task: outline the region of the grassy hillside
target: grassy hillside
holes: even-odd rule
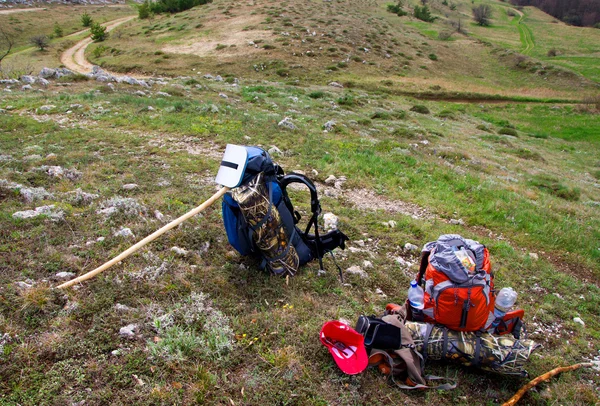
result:
[[[435,14],[447,13],[449,18],[442,17],[433,24],[422,22],[411,17],[399,17],[386,11],[385,3],[380,1],[347,1],[286,3],[262,1],[243,3],[218,0],[211,4],[174,15],[163,15],[129,24],[121,38],[113,38],[101,45],[100,51],[89,48],[88,56],[96,63],[113,70],[180,75],[217,70],[233,75],[324,84],[333,80],[350,82],[356,85],[381,86],[399,91],[433,89],[454,92],[509,95],[522,94],[538,97],[579,97],[596,92],[593,69],[590,78],[582,77],[577,71],[565,70],[553,64],[529,59],[516,53],[520,49],[518,29],[505,17],[505,27],[499,30],[495,26],[483,29],[476,29],[468,36],[456,33],[447,40],[439,40],[439,33],[451,30],[449,23],[460,16],[470,32],[470,3],[460,4],[454,12],[440,3],[431,3]],[[600,35],[598,30],[589,29],[573,51],[576,58],[589,57],[592,64]],[[502,3],[494,8],[505,11],[507,7]],[[557,32],[556,41],[561,39],[563,32]]]
[[[102,23],[125,16],[135,14],[131,7],[126,5],[94,6],[57,6],[53,5],[33,12],[0,14],[0,26],[14,39],[15,44],[11,53],[2,63],[2,70],[3,76],[11,76],[33,72],[37,72],[45,66],[58,66],[60,59],[60,54],[78,40],[90,34],[88,30],[81,23],[81,15],[86,12],[96,21]],[[44,51],[40,51],[31,45],[30,37],[44,35],[50,38],[49,42],[50,46]],[[54,32],[55,22],[63,31],[63,37],[57,37]]]
[[[458,233],[480,240],[490,248],[498,286],[515,286],[529,325],[530,336],[544,345],[527,368],[534,376],[554,367],[597,356],[600,347],[597,311],[600,300],[599,234],[600,116],[587,106],[500,104],[486,105],[425,102],[430,114],[410,111],[420,101],[376,92],[253,82],[243,79],[239,88],[197,77],[147,92],[146,96],[134,95],[131,86],[119,85],[116,91],[91,83],[80,83],[68,89],[53,87],[44,96],[17,92],[2,95],[0,120],[1,178],[28,187],[41,187],[52,194],[30,203],[6,185],[0,191],[2,272],[0,331],[8,334],[0,370],[4,404],[57,404],[86,400],[86,404],[189,404],[193,402],[248,404],[323,404],[378,403],[390,398],[408,404],[492,404],[509,398],[524,381],[431,362],[427,371],[459,379],[460,388],[449,392],[404,393],[388,385],[375,370],[353,377],[341,375],[316,337],[323,321],[340,317],[354,321],[361,314],[380,314],[388,301],[401,302],[416,267],[399,266],[397,257],[416,263],[416,254],[401,249],[407,241],[419,246],[443,233]],[[285,154],[274,157],[287,171],[303,170],[317,181],[324,209],[340,216],[340,228],[350,236],[352,250],[336,254],[343,269],[370,261],[367,280],[347,275],[349,285],[340,285],[332,260],[326,260],[327,275],[316,276],[317,263],[310,263],[290,282],[265,275],[254,262],[240,257],[227,244],[218,207],[176,229],[135,256],[76,290],[50,291],[60,270],[82,274],[126,248],[136,239],[113,236],[123,227],[130,228],[138,240],[167,221],[157,219],[156,210],[172,219],[197,205],[215,191],[212,180],[227,142],[279,147]],[[597,373],[584,370],[557,378],[526,396],[524,404],[590,404],[596,400]],[[29,220],[14,220],[12,213],[52,203],[65,217],[56,223],[44,216]],[[184,311],[222,320],[200,336],[188,335],[204,323],[188,325],[178,316]],[[53,177],[38,169],[44,164],[80,171],[80,176]],[[348,177],[339,190],[322,182],[329,174]],[[279,128],[276,123],[288,115],[299,128],[291,133]],[[174,327],[164,330],[155,321],[166,314],[176,315]],[[102,214],[117,195],[125,199],[114,214]],[[138,325],[131,339],[119,337],[120,327]],[[293,196],[302,210],[307,210],[307,196],[297,191]],[[228,343],[219,352],[204,341],[211,338]],[[189,296],[193,292],[210,294],[213,310],[207,313],[205,296]],[[335,131],[323,133],[322,124],[335,119]],[[183,257],[170,250],[175,245],[189,252]],[[20,289],[17,280],[34,284],[31,289]],[[585,328],[572,321],[575,316],[585,320]],[[131,191],[121,187],[132,182],[139,186]],[[398,222],[394,229],[382,224],[391,220]],[[38,108],[48,104],[55,106],[45,113]],[[69,192],[79,188],[90,196]],[[230,327],[236,339],[226,338]]]
[[[595,31],[578,31],[581,40],[557,38],[573,28],[545,21],[545,15],[528,8],[521,11],[530,36],[506,12],[506,3],[494,3],[493,26],[482,28],[469,24],[471,3],[429,3],[440,19],[431,24],[390,14],[382,1],[236,2],[217,0],[209,6],[124,24],[116,35],[87,49],[90,59],[114,70],[166,74],[172,77],[150,88],[96,82],[81,76],[27,91],[19,85],[2,85],[0,92],[0,404],[5,405],[141,405],[204,404],[327,405],[331,404],[496,405],[506,401],[528,380],[428,361],[427,373],[455,378],[460,385],[454,391],[400,391],[374,369],[353,377],[341,374],[317,336],[324,321],[341,318],[355,322],[359,315],[381,314],[388,302],[402,303],[417,269],[418,253],[404,248],[407,243],[420,246],[444,233],[457,233],[483,242],[489,249],[498,287],[512,286],[518,293],[530,337],[544,346],[531,357],[527,369],[533,377],[559,366],[600,358],[600,108],[597,96],[598,67],[548,68],[549,61],[597,58]],[[272,157],[288,172],[303,171],[317,183],[323,210],[339,216],[339,228],[350,237],[347,250],[335,252],[342,270],[359,265],[369,277],[346,274],[342,285],[331,257],[325,259],[326,274],[320,275],[315,261],[288,280],[267,275],[255,260],[239,256],[227,242],[218,204],[173,230],[100,276],[65,292],[51,289],[65,279],[88,272],[171,220],[197,206],[217,190],[214,180],[226,143],[277,147]],[[522,405],[586,405],[598,403],[599,371],[584,369],[556,377],[525,395]],[[448,41],[437,38],[460,13],[470,35],[452,34]],[[309,194],[292,189],[291,196],[306,221]],[[561,46],[573,53],[545,58],[546,48]],[[13,216],[17,212],[37,209],[45,214],[24,220]],[[297,128],[288,131],[277,124],[288,116]],[[24,51],[23,63],[38,63]],[[332,174],[338,179],[335,185],[324,181]],[[530,57],[522,56],[525,38]],[[56,55],[42,61],[50,66]],[[327,86],[335,80],[345,87]]]

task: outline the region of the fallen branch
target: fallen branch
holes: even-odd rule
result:
[[[521,388],[516,394],[503,404],[503,406],[512,406],[516,404],[528,390],[532,388],[542,382],[547,380],[556,375],[563,372],[573,371],[582,367],[591,367],[595,364],[591,363],[580,363],[565,367],[559,367],[552,370],[532,380]]]

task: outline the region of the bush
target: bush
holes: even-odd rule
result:
[[[169,13],[175,13],[187,10],[199,5],[203,5],[212,2],[212,0],[159,0],[157,1],[147,0],[150,13],[157,14],[168,12]]]
[[[449,31],[440,31],[438,35],[438,39],[442,40],[446,40],[450,39],[453,33]]]
[[[91,33],[91,39],[95,42],[99,42],[103,41],[108,37],[108,33],[106,31],[106,27],[102,26],[98,22],[94,22],[91,27],[90,29]]]
[[[89,27],[92,25],[93,21],[93,20],[89,14],[86,13],[88,12],[84,12],[81,16],[81,22],[84,28],[85,27]]]
[[[387,6],[387,10],[392,13],[396,14],[399,16],[406,16],[408,13],[402,9],[404,3],[400,0],[395,4],[388,4]]]
[[[30,43],[38,48],[39,48],[40,51],[44,51],[49,46],[48,37],[44,35],[38,35],[30,38]]]
[[[409,110],[415,112],[422,114],[430,114],[430,111],[426,106],[422,105],[415,105]]]
[[[64,34],[63,30],[57,22],[55,22],[54,27],[54,36],[58,38],[63,37]]]
[[[338,99],[338,104],[347,106],[351,106],[355,105],[355,99],[353,95],[349,94],[346,94],[344,95]]]
[[[492,14],[492,9],[490,5],[485,4],[481,4],[478,6],[472,8],[473,17],[477,24],[481,26],[490,26],[490,21]]]
[[[548,50],[547,55],[549,57],[553,57],[557,56],[558,52],[555,48],[550,48],[552,49]]]
[[[516,130],[511,128],[506,127],[502,127],[498,132],[500,134],[508,135],[516,137],[518,137],[518,134]]]
[[[149,0],[147,0],[138,6],[138,15],[139,19],[145,19],[149,18],[151,13],[150,11],[150,7]]]
[[[319,99],[324,97],[325,95],[326,94],[322,91],[313,91],[308,94],[308,98],[309,97],[313,99]]]
[[[548,175],[542,174],[534,177],[530,182],[530,184],[544,191],[553,195],[569,201],[579,201],[581,193],[580,189],[576,188],[569,188],[561,183],[556,179]]]
[[[434,22],[437,18],[438,17],[433,17],[430,12],[429,8],[426,4],[421,7],[417,6],[414,7],[414,15],[416,18],[426,22]]]
[[[429,59],[434,60],[432,61],[437,61],[438,59],[437,55],[432,53],[428,55]]]

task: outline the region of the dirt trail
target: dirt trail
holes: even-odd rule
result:
[[[9,14],[24,12],[33,12],[42,11],[45,9],[41,8],[29,8],[27,9],[14,9],[0,10],[0,15],[4,15]]]
[[[517,13],[520,17],[517,22],[517,26],[520,34],[520,38],[523,45],[523,49],[522,49],[521,53],[525,55],[529,54],[535,45],[532,34],[531,30],[524,22],[525,14],[519,10],[514,8],[509,9]]]
[[[92,43],[92,39],[89,37],[80,41],[70,48],[63,52],[60,59],[62,64],[69,69],[77,73],[86,74],[92,72],[93,65],[85,59],[85,49]],[[137,17],[135,16],[130,16],[110,21],[106,24],[105,24],[108,33],[120,25]],[[141,79],[144,76],[134,76]]]

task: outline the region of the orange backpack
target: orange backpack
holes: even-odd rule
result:
[[[489,258],[489,252],[485,246],[476,241],[464,238],[459,235],[450,234],[440,236],[437,241],[427,243],[422,252],[420,269],[417,278],[418,285],[425,286],[423,317],[425,322],[441,324],[453,330],[460,331],[478,331],[487,327],[494,318],[493,313],[495,302],[493,275]]]

